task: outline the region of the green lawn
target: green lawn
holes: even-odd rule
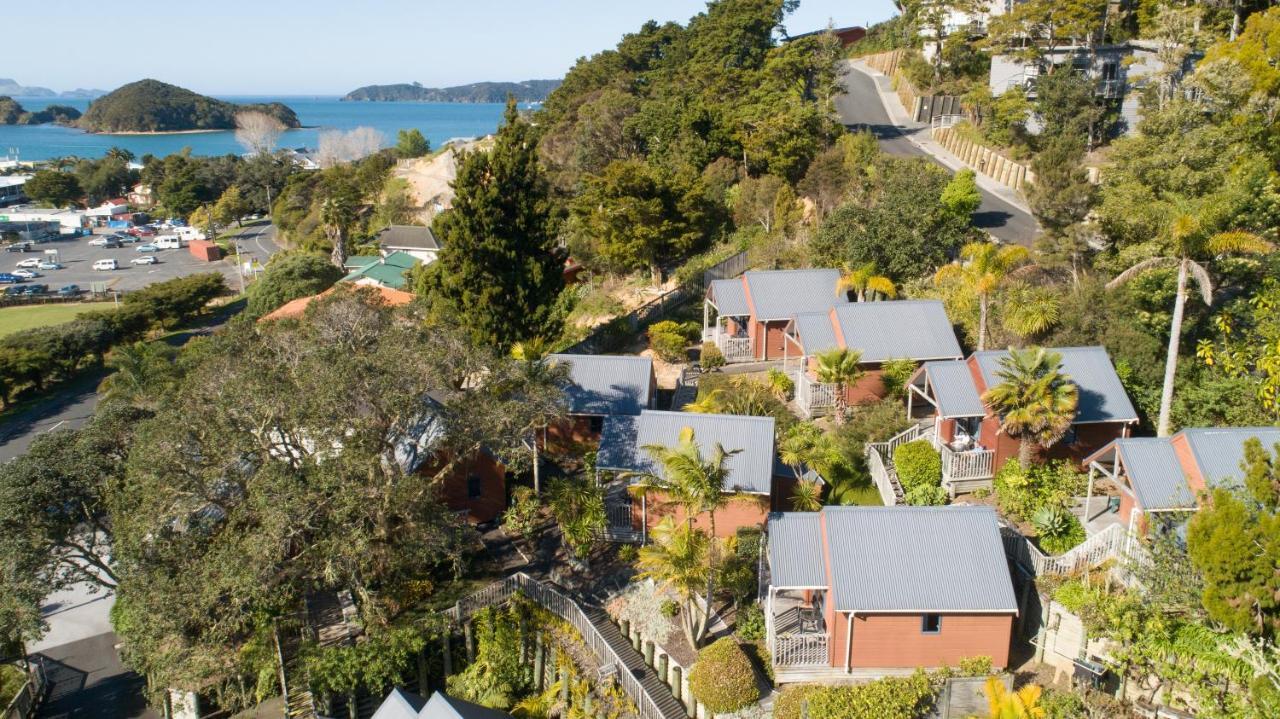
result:
[[[64,323],[73,319],[81,313],[92,310],[112,308],[113,302],[99,302],[95,303],[69,303],[30,305],[0,308],[0,338],[24,330]]]

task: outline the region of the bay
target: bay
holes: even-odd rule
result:
[[[319,132],[327,130],[348,130],[363,126],[372,128],[383,134],[386,145],[393,145],[399,129],[418,128],[435,148],[451,139],[477,137],[494,132],[501,121],[504,105],[499,103],[408,103],[340,102],[338,96],[226,96],[220,98],[234,103],[282,102],[294,110],[305,128],[286,131],[278,142],[281,148],[317,148]],[[90,134],[77,129],[49,124],[33,126],[0,126],[0,159],[43,160],[66,156],[100,158],[112,145],[128,149],[140,159],[145,153],[163,157],[189,147],[193,155],[211,156],[243,153],[244,149],[236,142],[233,131],[153,135]],[[81,99],[16,98],[26,110],[37,111],[51,104],[68,105],[84,112],[91,101]]]

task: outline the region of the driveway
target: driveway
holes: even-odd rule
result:
[[[122,666],[116,647],[118,640],[115,634],[109,632],[34,653],[31,659],[43,661],[49,683],[48,693],[36,716],[40,719],[155,719],[159,716],[145,705],[145,679]]]
[[[836,111],[842,123],[850,129],[866,129],[876,136],[883,151],[891,155],[906,157],[924,156],[941,166],[947,167],[911,140],[916,133],[928,133],[927,125],[904,127],[894,123],[885,108],[874,78],[863,72],[851,63],[845,63],[841,80],[845,93],[835,99]],[[985,230],[1002,242],[1030,246],[1038,231],[1038,225],[1031,214],[1013,205],[980,186],[982,204],[973,217],[974,225]]]

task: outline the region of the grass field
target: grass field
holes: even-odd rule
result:
[[[30,305],[0,308],[0,338],[24,330],[68,322],[81,313],[88,311],[113,307],[113,302],[99,302],[97,303],[70,303]]]

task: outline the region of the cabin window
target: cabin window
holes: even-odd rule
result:
[[[940,633],[941,623],[941,615],[937,614],[924,614],[922,620],[922,633],[929,634],[936,634]]]
[[[468,499],[474,500],[480,498],[482,494],[482,480],[480,476],[476,475],[470,475],[467,480],[467,493]]]
[[[593,416],[589,418],[589,428],[591,432],[596,433],[602,432],[604,420],[604,417],[600,416]]]

